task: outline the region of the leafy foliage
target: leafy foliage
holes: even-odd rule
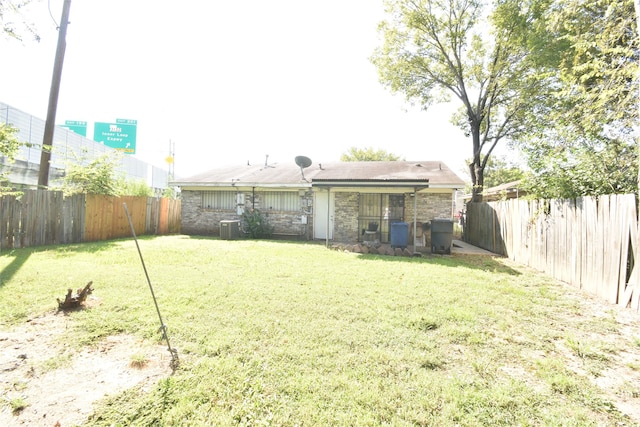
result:
[[[178,198],[178,194],[174,187],[168,187],[163,190],[162,197],[165,198],[175,199]]]
[[[639,45],[637,36],[633,0],[598,0],[582,1],[574,0],[566,1],[562,0],[562,6],[555,9],[549,17],[548,27],[555,35],[568,41],[570,47],[562,53],[558,69],[563,86],[560,92],[561,97],[573,100],[568,111],[571,122],[578,124],[583,131],[589,134],[600,134],[605,132],[604,126],[614,126],[624,133],[628,133],[638,119],[638,52]]]
[[[392,91],[404,93],[407,99],[426,109],[436,102],[449,101],[451,94],[461,103],[461,110],[452,120],[472,139],[472,155],[469,170],[473,185],[473,201],[480,201],[484,182],[484,170],[494,148],[503,138],[512,138],[526,128],[529,107],[539,91],[539,81],[528,65],[526,45],[520,42],[526,35],[529,16],[523,12],[519,0],[498,2],[489,22],[495,25],[493,32],[487,29],[483,2],[478,0],[386,0],[388,20],[381,23],[379,28],[384,38],[384,45],[375,51],[371,61],[378,67],[381,82]]]
[[[633,127],[638,122],[638,79],[639,47],[633,0],[532,0],[527,7],[543,11],[534,15],[530,25],[529,38],[520,40],[530,50],[531,66],[536,69],[540,80],[547,89],[532,108],[530,126],[514,139],[526,156],[531,173],[527,180],[529,193],[535,197],[570,197],[627,192],[634,192],[637,188],[638,156],[635,147]]]
[[[40,41],[40,37],[31,23],[27,21],[25,14],[25,9],[33,0],[2,0],[0,3],[0,23],[4,37],[21,41],[23,40],[23,31],[31,35],[35,41]]]
[[[74,162],[68,162],[62,184],[61,189],[66,195],[70,195],[79,193],[90,194],[96,194],[116,196],[143,196],[150,197],[154,196],[153,189],[147,185],[144,181],[139,180],[135,181],[126,180],[118,171],[122,153],[115,151],[93,159],[86,157],[76,158]]]
[[[119,195],[138,196],[143,196],[150,197],[154,196],[153,189],[147,185],[144,181],[140,180],[134,181],[128,181],[122,177],[118,183],[118,189]]]
[[[485,188],[497,186],[522,179],[525,174],[521,168],[511,163],[503,156],[492,156],[487,163],[485,169]]]
[[[18,129],[6,123],[0,123],[0,156],[6,157],[6,161],[10,162],[14,161],[19,149],[24,143],[17,138]],[[19,194],[18,192],[14,192],[9,185],[10,184],[6,173],[0,173],[0,194]]]
[[[273,228],[269,223],[267,216],[262,213],[259,209],[245,209],[242,215],[244,225],[244,229],[248,234],[250,238],[269,238],[273,233]]]
[[[82,193],[87,194],[97,194],[115,196],[120,195],[120,189],[119,182],[116,175],[120,153],[114,152],[114,154],[110,153],[91,159],[81,158],[77,158],[75,162],[68,162],[61,189],[66,195]]]
[[[526,177],[524,186],[533,198],[572,198],[584,195],[589,196],[604,194],[623,194],[634,193],[637,189],[636,177],[638,160],[638,153],[634,145],[624,143],[618,140],[611,140],[606,143],[587,139],[576,141],[572,138],[567,142],[561,136],[529,145],[529,164],[531,171]]]
[[[371,147],[364,148],[350,147],[347,152],[342,154],[340,160],[344,162],[369,161],[397,161],[402,159],[398,156],[381,149],[376,150]]]
[[[6,123],[0,123],[0,155],[8,158],[9,161],[13,161],[19,149],[23,143],[17,138],[18,129]]]

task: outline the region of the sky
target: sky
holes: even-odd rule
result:
[[[113,122],[117,119],[137,120],[136,158],[166,168],[171,146],[175,155],[174,172],[181,179],[222,165],[292,163],[297,155],[308,156],[314,164],[338,160],[350,147],[382,149],[408,160],[441,160],[464,179],[464,160],[471,157],[471,141],[448,120],[456,108],[454,104],[437,104],[424,111],[407,103],[401,95],[394,95],[379,83],[377,71],[369,59],[381,41],[376,27],[384,17],[382,0],[247,0],[243,1],[161,0],[73,0],[71,6],[56,121],[60,125],[67,120],[86,121],[89,125],[87,136],[93,136],[93,122]],[[38,0],[29,7],[26,18],[35,24],[42,41],[34,42],[26,34],[23,42],[1,39],[0,101],[45,120],[58,35],[56,28],[62,13],[63,0]]]

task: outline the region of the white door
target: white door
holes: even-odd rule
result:
[[[328,233],[328,239],[333,239],[334,217],[335,194],[325,190],[314,190],[315,197],[314,210],[314,239],[327,239],[327,231]]]

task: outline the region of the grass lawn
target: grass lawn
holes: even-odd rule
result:
[[[102,401],[85,425],[110,426],[206,426],[210,425],[337,426],[625,426],[640,422],[640,415],[619,408],[618,401],[640,409],[640,384],[631,379],[640,371],[640,329],[623,335],[616,308],[599,303],[540,274],[498,258],[469,256],[406,258],[356,254],[329,250],[322,245],[273,241],[231,241],[183,236],[140,238],[139,243],[172,346],[177,348],[181,367],[172,375],[159,381],[152,389],[132,388]],[[54,310],[67,288],[78,288],[93,280],[95,305],[71,314],[65,338],[77,351],[117,334],[132,334],[162,344],[157,314],[133,239],[97,243],[16,250],[0,254],[0,330],[8,330],[36,315]],[[598,380],[625,369],[631,376],[611,393],[598,386]],[[620,361],[630,354],[636,357],[626,364]]]

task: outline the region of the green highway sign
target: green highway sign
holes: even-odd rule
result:
[[[74,121],[66,120],[64,125],[60,126],[68,129],[84,137],[86,137],[87,131],[87,122],[85,121]]]
[[[123,119],[116,119],[116,124],[122,124],[133,125],[137,125],[137,120]]]
[[[117,119],[115,123],[94,122],[94,141],[99,142],[110,147],[124,152],[130,154],[135,154],[136,146],[137,120],[133,120]]]

